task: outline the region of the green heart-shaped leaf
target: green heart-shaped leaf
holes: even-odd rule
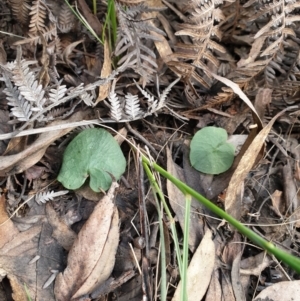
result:
[[[234,158],[234,146],[231,144],[226,142],[227,140],[227,134],[225,130],[221,128],[211,127],[205,127],[197,132],[194,136],[191,142],[190,147],[190,161],[192,166],[199,171],[204,173],[211,174],[219,174],[228,170],[231,166],[233,162]]]
[[[93,191],[98,192],[101,190],[108,190],[112,182],[111,174],[117,181],[124,172],[126,167],[126,161],[119,145],[110,133],[103,129],[98,129],[94,128],[85,130],[76,136],[68,145],[64,153],[62,166],[57,179],[59,181],[68,189],[77,189],[81,187],[89,176],[90,178],[90,186]]]

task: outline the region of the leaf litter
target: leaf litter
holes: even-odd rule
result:
[[[244,2],[238,7],[235,2],[196,1],[124,0],[114,2],[118,27],[114,41],[111,27],[103,33],[102,29],[108,14],[108,3],[104,1],[82,1],[68,3],[86,20],[93,32],[79,22],[65,1],[4,0],[0,4],[0,82],[0,240],[1,300],[67,300],[104,300],[114,298],[121,300],[161,300],[160,243],[158,216],[153,198],[147,192],[150,184],[137,170],[138,163],[128,141],[147,147],[155,159],[172,173],[266,238],[294,255],[299,255],[299,95],[299,35],[296,5],[284,4],[281,11],[274,12],[267,3],[255,1]],[[189,240],[189,258],[188,281],[190,298],[194,300],[288,300],[299,295],[298,276],[264,252],[251,244],[193,199]],[[128,164],[117,189],[115,181],[107,194],[92,191],[86,183],[77,190],[65,191],[57,179],[66,145],[87,126],[112,126],[111,133],[123,130],[123,137],[116,135]],[[225,129],[229,135],[246,135],[230,169],[216,176],[201,173],[192,168],[189,161],[189,142],[197,131],[207,125]],[[163,225],[167,259],[168,299],[178,300],[180,280],[169,219],[163,214]],[[181,242],[184,222],[184,198],[175,186],[161,179],[160,184],[172,209]],[[128,133],[124,132],[123,122],[127,122]]]

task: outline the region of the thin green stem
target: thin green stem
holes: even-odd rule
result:
[[[97,13],[97,0],[93,0],[93,14],[96,15]]]
[[[167,285],[166,264],[166,251],[165,240],[163,222],[162,210],[157,197],[155,193],[154,192],[154,197],[155,197],[158,215],[159,219],[160,239],[160,254],[161,262],[160,260],[161,270],[161,281],[160,288],[161,286],[160,300],[162,301],[166,301],[167,299]],[[153,189],[155,189],[154,186]]]
[[[244,235],[256,244],[270,253],[276,256],[280,260],[292,268],[298,273],[300,274],[300,259],[278,248],[272,243],[267,241],[258,235],[247,227],[242,224],[237,220],[218,207],[210,201],[187,185],[179,180],[157,164],[155,163],[151,163],[147,157],[143,156],[142,159],[146,164],[151,165],[153,169],[157,171],[163,176],[169,180],[181,190],[185,195],[189,194],[200,202],[221,218],[225,219],[228,223],[235,227],[240,233]]]
[[[163,205],[165,211],[169,219],[171,231],[173,236],[174,246],[175,244],[175,250],[177,258],[180,275],[182,275],[182,259],[180,251],[179,243],[176,229],[174,220],[170,210],[165,200],[164,195],[159,186],[152,172],[147,164],[143,161],[143,166],[150,182],[152,186],[158,195]]]
[[[188,263],[189,243],[189,238],[190,218],[191,202],[192,200],[191,195],[186,194],[188,195],[185,195],[185,209],[184,230],[184,234],[183,239],[184,237],[183,244],[183,265],[182,269],[181,288],[181,293],[180,291],[181,297],[180,301],[188,301],[187,288],[187,275]]]
[[[90,32],[97,40],[97,41],[103,45],[104,44],[103,41],[105,40],[101,41],[101,40],[90,25],[89,25],[88,21],[84,18],[84,16],[80,14],[76,6],[76,10],[74,9],[70,3],[66,0],[65,1],[65,2],[68,6],[70,9],[78,19]],[[76,2],[74,3],[76,4]]]

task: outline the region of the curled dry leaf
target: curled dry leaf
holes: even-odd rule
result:
[[[227,191],[225,201],[225,210],[230,214],[237,219],[241,218],[240,217],[241,211],[236,201],[239,194],[241,194],[242,186],[247,175],[255,163],[258,155],[259,154],[266,139],[276,119],[283,113],[281,112],[274,117],[264,129],[260,131],[244,154],[239,163],[230,181]]]
[[[79,233],[69,253],[68,258],[67,266],[63,273],[60,273],[57,277],[55,285],[55,295],[57,300],[62,301],[69,301],[92,292],[98,286],[106,280],[110,275],[114,266],[116,253],[119,240],[119,222],[118,211],[114,204],[114,193],[118,184],[114,181],[109,191],[96,206],[93,212]]]
[[[111,52],[109,48],[109,44],[107,36],[105,39],[104,46],[104,60],[101,72],[101,78],[107,78],[110,74],[111,76],[112,67]],[[111,81],[107,83],[99,86],[99,94],[97,99],[95,103],[95,105],[99,102],[105,99],[108,95],[110,90],[111,85]]]
[[[201,300],[205,294],[209,285],[210,281],[212,275],[215,262],[215,246],[212,240],[212,234],[210,230],[207,230],[199,246],[194,254],[187,271],[187,289],[189,300]],[[180,299],[181,282],[180,282],[171,301],[179,301]]]

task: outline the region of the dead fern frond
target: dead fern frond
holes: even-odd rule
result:
[[[18,87],[14,87],[10,79],[7,75],[5,71],[4,70],[3,75],[3,76],[0,80],[4,81],[6,87],[3,92],[6,94],[8,102],[7,104],[12,107],[11,108],[11,115],[16,117],[19,121],[23,122],[24,121],[29,121],[30,118],[32,114],[32,110],[30,102],[25,99],[20,93],[20,91],[16,88]]]
[[[64,2],[61,6],[59,10],[57,26],[59,30],[63,33],[68,33],[73,27],[76,21],[75,17],[73,13],[70,9],[68,5]]]
[[[29,27],[29,32],[30,36],[36,36],[47,31],[47,28],[45,24],[47,10],[45,4],[43,0],[34,0],[32,4],[29,14],[31,17]]]
[[[160,40],[149,32],[153,31],[165,36],[165,33],[141,18],[143,12],[153,10],[155,8],[147,8],[143,5],[136,6],[127,8],[126,11],[121,5],[116,5],[119,23],[118,38],[116,45],[115,56],[122,56],[118,63],[119,67],[119,70],[123,71],[126,69],[130,68],[142,76],[144,84],[150,81],[153,73],[155,73],[157,66],[155,53],[151,50],[151,46],[154,41]]]
[[[144,115],[140,107],[140,105],[138,95],[132,95],[131,93],[127,93],[129,94],[125,95],[126,102],[125,107],[125,112],[129,119],[131,120],[135,120]]]
[[[30,5],[30,1],[28,0],[8,0],[8,2],[11,7],[15,20],[19,22],[24,26],[28,26],[29,17]]]
[[[254,36],[254,42],[250,50],[249,57],[242,62],[243,66],[239,72],[244,72],[244,70],[256,70],[259,77],[263,74],[264,81],[267,87],[274,88],[289,80],[295,80],[295,67],[299,62],[300,41],[299,34],[295,31],[299,23],[298,8],[300,4],[300,0],[292,1],[281,0],[272,2],[254,1],[250,1],[244,5],[245,14],[248,18],[248,27],[259,25],[258,29]],[[255,52],[257,45],[256,41],[260,41],[260,52],[256,52],[257,56],[251,59],[251,54]],[[251,73],[253,77],[254,72]]]
[[[207,0],[209,1],[199,1],[193,0],[188,2],[189,23],[184,23],[180,25],[181,30],[176,32],[176,36],[190,36],[193,42],[192,44],[185,43],[176,45],[177,50],[174,56],[177,60],[192,60],[192,65],[197,67],[205,73],[201,67],[210,63],[214,65],[217,69],[219,65],[219,60],[215,54],[216,53],[226,53],[226,49],[217,41],[222,39],[222,33],[219,28],[218,23],[225,18],[220,8],[218,6],[224,1]],[[193,69],[192,72],[188,75],[192,75]]]
[[[38,63],[35,61],[17,60],[12,71],[13,76],[12,80],[18,88],[22,96],[26,99],[31,102],[32,106],[32,110],[38,111],[42,110],[45,102],[44,93],[45,93],[43,89],[42,85],[39,85],[34,73],[30,70],[29,66]]]
[[[55,103],[60,101],[65,95],[67,91],[67,89],[65,85],[60,85],[62,86],[59,86],[55,89],[50,89],[49,96],[49,98],[50,102]]]
[[[113,89],[109,94],[108,98],[110,105],[110,114],[112,118],[113,119],[118,122],[120,122],[122,119],[122,114],[123,110],[119,99],[117,95]]]
[[[35,197],[35,200],[38,204],[45,203],[50,200],[54,201],[54,198],[64,195],[68,194],[70,192],[67,190],[61,190],[63,191],[59,191],[55,192],[53,191],[43,192],[37,193]]]

